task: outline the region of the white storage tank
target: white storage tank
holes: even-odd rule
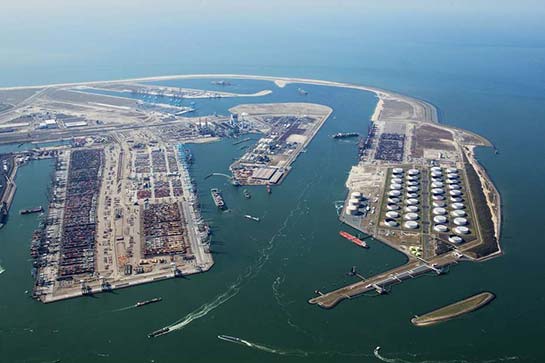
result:
[[[462,195],[462,192],[459,190],[450,190],[449,194],[452,196],[458,196]]]
[[[418,193],[406,193],[406,197],[409,198],[418,198]]]
[[[349,200],[349,205],[354,205],[359,206],[360,202],[360,200],[356,198],[353,198]]]
[[[459,177],[457,173],[449,173],[448,175],[447,173],[447,178],[450,179],[458,179],[458,177]]]
[[[399,218],[400,216],[400,214],[398,212],[394,211],[389,211],[385,213],[386,217],[391,218]]]
[[[447,179],[446,183],[449,184],[459,184],[459,179]]]
[[[384,220],[384,224],[389,227],[396,227],[400,224],[398,222],[393,219],[389,218],[387,218]]]
[[[463,202],[463,198],[461,197],[450,197],[450,201],[453,203],[459,203]]]
[[[432,182],[431,186],[434,188],[443,188],[444,184],[443,182]]]
[[[442,201],[446,198],[442,195],[433,195],[432,198],[435,201]]]
[[[458,218],[454,218],[453,223],[458,226],[463,226],[467,225],[468,222],[466,218],[460,217],[456,217]]]
[[[436,224],[433,229],[437,232],[443,233],[448,231],[448,227],[442,224]]]
[[[417,213],[408,213],[403,216],[403,218],[406,220],[410,220],[414,221],[418,219],[419,217]]]
[[[417,181],[410,181],[406,183],[408,184],[406,185],[411,186],[418,186],[420,183]]]
[[[420,171],[417,169],[410,169],[407,171],[408,175],[414,176],[419,175]]]
[[[446,171],[448,173],[457,173],[458,171],[458,169],[456,168],[450,167],[452,168],[447,168]]]
[[[464,217],[466,216],[466,212],[463,210],[454,210],[450,212],[450,215],[454,217]]]
[[[441,172],[442,169],[438,166],[433,166],[435,167],[431,167],[430,170],[433,172]]]
[[[401,178],[392,178],[391,181],[392,185],[394,183],[400,184],[403,183],[403,179]]]
[[[433,195],[441,195],[445,193],[445,190],[441,188],[433,188],[431,191]]]
[[[360,199],[362,198],[362,194],[359,192],[352,192],[351,194],[351,198],[354,199]]]
[[[398,210],[401,208],[396,204],[391,203],[387,204],[387,209],[392,211],[394,210]]]
[[[462,226],[458,226],[453,229],[453,231],[457,234],[461,235],[468,234],[470,232],[468,227]]]
[[[353,205],[349,205],[346,209],[346,214],[349,215],[356,215],[358,211],[358,207]]]
[[[415,192],[419,190],[419,187],[417,186],[409,186],[408,188],[407,186],[407,191],[411,192]]]
[[[391,197],[387,199],[388,203],[399,203],[401,201],[400,198],[395,197]]]
[[[453,203],[452,205],[451,203],[451,208],[455,210],[458,210],[466,208],[464,207],[466,206],[462,203]]]
[[[402,175],[404,172],[405,171],[401,168],[393,168],[392,173],[395,175]]]
[[[436,215],[433,219],[434,222],[439,224],[444,223],[448,222],[447,221],[447,218],[443,215]]]
[[[439,177],[435,177],[431,178],[431,181],[434,182],[442,182],[443,180],[443,178]]]
[[[393,183],[390,185],[390,189],[393,190],[399,190],[403,187],[402,186],[401,184]]]
[[[392,190],[388,192],[388,196],[395,197],[399,197],[401,194],[402,193],[398,190]]]
[[[407,212],[412,213],[418,212],[419,208],[417,206],[413,205],[410,205],[406,207],[403,209]]]
[[[433,201],[432,204],[433,207],[445,207],[446,205],[447,204],[443,201]]]
[[[460,237],[456,235],[453,235],[449,236],[448,240],[452,243],[454,243],[458,244],[463,242],[463,239]]]
[[[407,199],[406,202],[407,205],[415,205],[419,203],[419,201],[418,200],[414,198],[409,198],[411,199]]]
[[[435,208],[433,208],[432,213],[435,215],[445,215],[447,212],[445,208],[437,207]]]
[[[432,178],[438,178],[442,177],[442,173],[438,171],[432,171],[430,174]]]
[[[404,223],[404,227],[410,229],[416,229],[420,226],[419,225],[416,221],[408,221]]]
[[[407,175],[406,178],[408,181],[417,181],[419,180],[419,176],[413,175]]]
[[[451,184],[448,186],[450,190],[460,190],[461,188],[461,186],[457,184]]]

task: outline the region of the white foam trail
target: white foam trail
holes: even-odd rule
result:
[[[0,264],[0,274],[4,273],[5,271],[5,270]]]
[[[135,306],[134,305],[131,305],[121,308],[113,310],[111,311],[113,312],[117,312],[129,310],[135,308]]]
[[[406,360],[399,358],[389,358],[385,357],[380,354],[380,349],[374,349],[374,356],[380,360],[387,363],[480,363],[494,363],[508,361],[517,361],[521,359],[516,356],[502,357],[481,361],[468,361],[463,359],[441,360],[425,360],[421,361],[417,360]]]
[[[276,233],[271,238],[263,249],[261,249],[255,263],[247,269],[243,275],[239,275],[234,283],[228,287],[226,291],[216,297],[210,302],[204,304],[192,312],[188,314],[183,318],[165,327],[168,331],[160,335],[165,335],[184,328],[192,322],[205,316],[210,312],[223,304],[238,294],[242,285],[246,282],[255,277],[261,270],[270,257],[270,253],[274,249],[277,238],[283,236],[283,231],[286,229],[291,218],[300,210],[302,199],[311,184],[307,184],[305,188],[298,198],[298,202],[295,208],[289,213]]]

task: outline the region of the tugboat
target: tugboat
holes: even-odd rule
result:
[[[226,209],[226,206],[220,190],[216,188],[212,188],[211,191],[212,198],[215,204],[218,208],[222,210]]]
[[[142,301],[138,302],[133,306],[136,307],[141,307],[149,304],[156,303],[162,301],[162,298],[160,297],[158,298],[154,298],[150,300]]]
[[[346,133],[337,133],[332,136],[332,138],[336,139],[340,139],[345,138],[356,137],[360,135],[356,132],[348,132]]]
[[[244,189],[243,192],[243,194],[246,199],[250,199],[251,197],[251,196],[250,192],[246,189]]]

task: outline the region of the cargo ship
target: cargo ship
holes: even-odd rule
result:
[[[160,297],[158,298],[154,298],[149,300],[137,302],[134,306],[135,307],[141,307],[149,304],[156,303],[162,301],[162,298]]]
[[[337,139],[347,138],[354,137],[358,137],[359,135],[359,133],[355,132],[348,132],[346,133],[337,133],[332,136],[332,138]]]
[[[258,222],[260,221],[260,218],[249,215],[244,215],[245,218]]]
[[[168,333],[170,330],[170,328],[166,327],[161,329],[160,329],[149,334],[148,333],[148,338],[152,338]]]
[[[358,238],[344,231],[340,231],[339,234],[341,236],[352,242],[357,245],[364,248],[368,248],[368,246],[365,242]]]
[[[212,198],[216,206],[220,209],[226,209],[226,206],[220,190],[216,188],[212,188],[211,191]]]
[[[29,209],[24,209],[20,211],[20,214],[23,215],[35,213],[39,213],[43,212],[43,207],[41,206],[38,207]]]

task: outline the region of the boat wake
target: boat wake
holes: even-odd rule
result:
[[[0,274],[4,273],[5,271],[5,270],[0,264]]]
[[[135,308],[135,306],[133,305],[130,305],[128,306],[117,309],[111,311],[113,312],[119,312],[129,310]]]
[[[299,197],[298,202],[295,208],[291,210],[276,233],[272,236],[264,247],[260,250],[257,258],[254,264],[248,267],[244,273],[238,276],[234,283],[228,287],[226,291],[216,297],[211,301],[204,304],[181,319],[159,330],[165,330],[159,335],[165,335],[184,328],[194,321],[203,317],[238,294],[243,284],[244,284],[257,276],[270,257],[272,252],[275,248],[277,239],[282,236],[290,221],[300,210],[302,200],[310,184],[307,185]]]
[[[473,360],[469,361],[464,359],[438,360],[408,360],[400,358],[387,358],[380,354],[380,347],[376,347],[374,351],[374,356],[380,360],[387,363],[494,363],[512,361],[518,361],[521,359],[516,356],[502,357],[494,359],[483,360],[479,361]],[[412,356],[415,357],[415,355]]]

